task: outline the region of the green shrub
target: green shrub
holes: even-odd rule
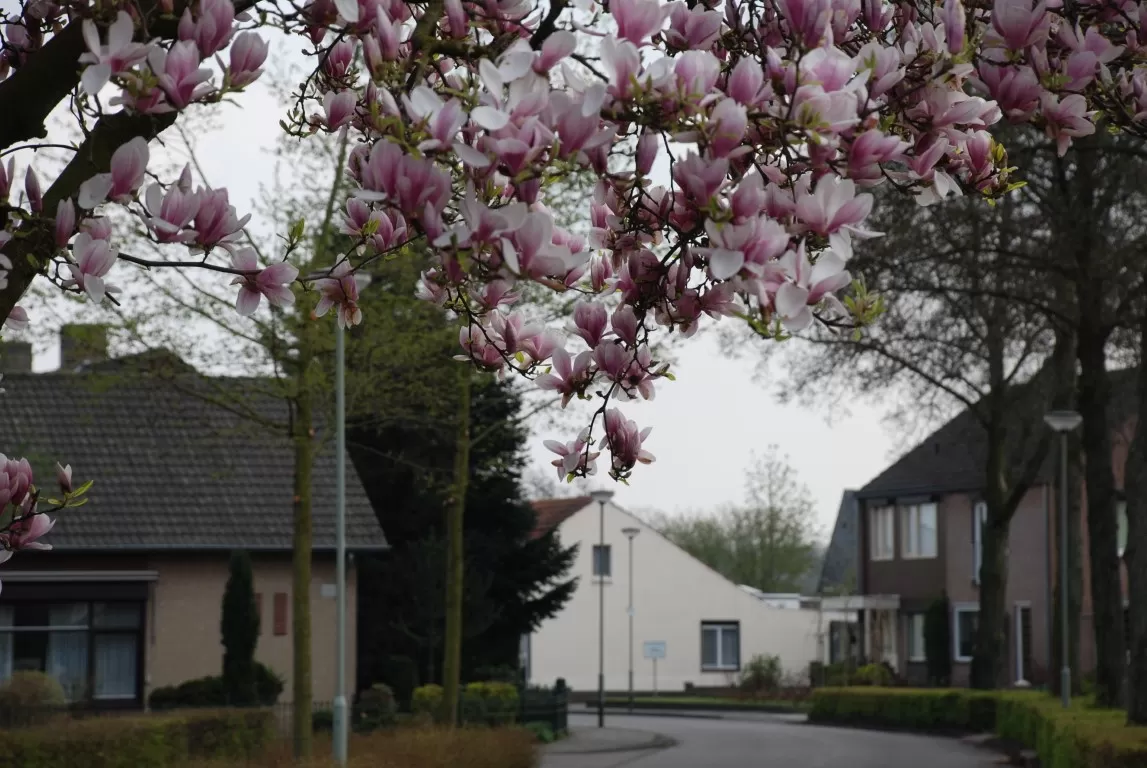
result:
[[[780,687],[782,672],[780,657],[773,655],[754,655],[747,664],[741,674],[740,686],[742,690],[755,694],[770,693],[776,690]]]
[[[892,684],[893,678],[891,670],[883,664],[873,663],[862,666],[854,671],[851,684],[861,686],[888,686]]]
[[[231,701],[223,677],[212,676],[185,681],[177,686],[157,687],[148,697],[149,708],[156,711],[189,708],[225,707],[236,703]],[[270,706],[276,703],[283,690],[284,682],[274,671],[260,663],[255,663],[255,687],[258,704],[262,706]]]
[[[556,736],[549,722],[537,722],[528,722],[524,724],[525,729],[532,733],[536,741],[543,744],[548,744],[556,741]]]
[[[412,694],[411,709],[415,715],[425,715],[435,720],[441,720],[442,714],[443,688],[433,683],[415,688]]]
[[[903,728],[936,731],[980,731],[991,730],[995,722],[995,697],[992,693],[957,690],[907,689],[871,687],[867,688],[821,688],[813,692],[809,720],[816,722],[829,722],[876,727]]]
[[[465,724],[501,725],[511,723],[516,719],[519,707],[519,691],[513,684],[494,681],[469,683],[463,692],[461,704],[461,721]]]
[[[333,711],[329,709],[312,710],[312,732],[329,732],[333,731]]]
[[[397,705],[393,691],[386,684],[376,683],[370,688],[359,693],[355,705],[353,713],[353,726],[356,731],[367,732],[394,725],[396,721],[397,711]]]
[[[63,710],[67,704],[63,689],[56,679],[44,673],[36,671],[17,671],[0,688],[0,727],[14,727],[31,725],[48,717],[53,709]]]
[[[273,717],[267,710],[233,710],[174,715],[93,719],[6,732],[0,742],[0,765],[28,768],[166,768],[194,760],[221,758],[250,759],[260,755],[273,738]]]
[[[993,731],[1005,739],[1016,741],[1036,751],[1044,768],[1147,768],[1147,727],[1127,727],[1125,711],[1091,708],[1087,699],[1077,700],[1070,709],[1064,710],[1058,701],[1038,692],[987,692],[945,689],[826,688],[815,690],[809,718],[813,722],[937,731]]]

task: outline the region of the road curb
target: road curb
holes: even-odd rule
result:
[[[678,740],[661,734],[651,734],[651,738],[646,741],[630,744],[604,747],[572,749],[561,749],[562,742],[555,742],[544,749],[545,754],[552,755],[604,754],[647,751],[664,749],[677,746]]]

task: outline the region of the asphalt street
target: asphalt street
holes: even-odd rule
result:
[[[581,754],[546,754],[541,768],[745,768],[958,768],[982,768],[1001,765],[1001,756],[956,740],[904,734],[813,726],[783,718],[707,719],[695,718],[615,715],[607,717],[608,727],[663,735],[677,741],[676,746],[667,748]],[[573,729],[591,728],[597,723],[594,717],[571,713],[570,724]]]

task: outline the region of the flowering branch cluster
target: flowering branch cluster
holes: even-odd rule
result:
[[[1013,188],[1006,152],[988,132],[1002,118],[1040,125],[1063,151],[1104,115],[1123,128],[1142,132],[1147,121],[1147,60],[1140,45],[1139,6],[1132,0],[1091,0],[1085,3],[959,0],[581,0],[552,0],[543,8],[525,0],[285,0],[249,20],[228,0],[149,4],[27,1],[19,19],[5,27],[1,94],[78,24],[84,29],[76,109],[97,111],[102,121],[148,119],[144,128],[107,151],[107,167],[82,175],[77,191],[42,195],[34,173],[25,174],[25,207],[0,207],[0,252],[24,239],[42,274],[54,259],[61,286],[100,299],[111,290],[104,279],[119,256],[96,210],[122,204],[139,216],[153,240],[203,254],[197,265],[232,274],[240,313],[292,301],[291,282],[315,282],[320,292],[316,315],[335,309],[343,326],[361,322],[356,271],[397,250],[426,255],[419,294],[461,317],[460,358],[497,374],[516,373],[563,397],[598,401],[592,423],[571,442],[550,442],[561,477],[590,474],[607,449],[611,476],[622,479],[651,456],[643,446],[647,434],[615,407],[622,400],[652,398],[656,380],[672,376],[650,351],[650,336],[659,331],[693,334],[705,318],[734,316],[776,339],[816,322],[854,329],[872,320],[879,306],[846,269],[856,239],[877,235],[865,228],[875,184],[892,183],[927,204],[961,192],[993,198]],[[237,244],[242,223],[222,190],[192,189],[191,179],[145,185],[149,136],[191,103],[212,103],[256,80],[267,46],[242,24],[272,24],[304,40],[316,62],[282,124],[294,136],[336,132],[351,139],[342,230],[356,245],[318,275],[303,276],[288,262],[266,265]],[[587,209],[588,239],[558,227],[544,197],[549,182],[587,169],[599,179]],[[529,323],[515,305],[526,282],[582,294],[565,334]],[[102,114],[96,96],[110,82],[120,113]],[[53,209],[51,243],[32,237]],[[16,173],[10,164],[0,180],[5,201]]]
[[[53,528],[55,522],[47,515],[62,509],[78,507],[86,503],[85,495],[91,485],[91,481],[77,488],[73,488],[71,467],[57,465],[57,476],[62,498],[51,498],[44,500],[52,507],[47,510],[39,510],[40,492],[35,485],[31,466],[26,459],[9,459],[0,453],[0,565],[10,559],[14,552],[21,550],[48,550],[51,546],[39,540]]]

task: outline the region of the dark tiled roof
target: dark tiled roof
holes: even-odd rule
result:
[[[819,578],[816,588],[817,594],[835,593],[843,591],[852,591],[856,589],[856,569],[858,554],[858,505],[855,491],[847,490],[843,492],[837,518],[828,548],[825,553]]]
[[[592,500],[588,495],[579,497],[541,500],[531,503],[537,516],[537,521],[533,534],[534,538],[542,536],[558,527],[566,520],[590,504]]]
[[[890,493],[901,495],[968,491],[983,488],[986,457],[986,432],[969,408],[965,409],[890,466],[857,492],[863,499]],[[1135,369],[1125,369],[1110,372],[1111,394],[1109,412],[1109,422],[1113,430],[1120,429],[1134,410]],[[1050,477],[1052,463],[1049,458],[1042,471],[1042,477]]]
[[[181,376],[176,380],[130,373],[132,365],[99,367],[102,372],[5,375],[0,400],[0,450],[10,456],[26,456],[34,467],[39,484],[48,492],[55,488],[54,461],[71,464],[75,481],[95,480],[87,506],[61,513],[47,541],[62,550],[209,549],[219,548],[290,549],[292,540],[293,446],[282,430],[272,431],[189,392],[190,387],[208,387],[213,396],[225,395],[268,418],[286,423],[287,405],[281,400],[251,393],[252,381]],[[313,481],[313,537],[316,550],[334,547],[335,467],[333,440],[324,440],[315,459]],[[385,539],[351,461],[347,461],[347,545],[357,549],[385,547]]]

